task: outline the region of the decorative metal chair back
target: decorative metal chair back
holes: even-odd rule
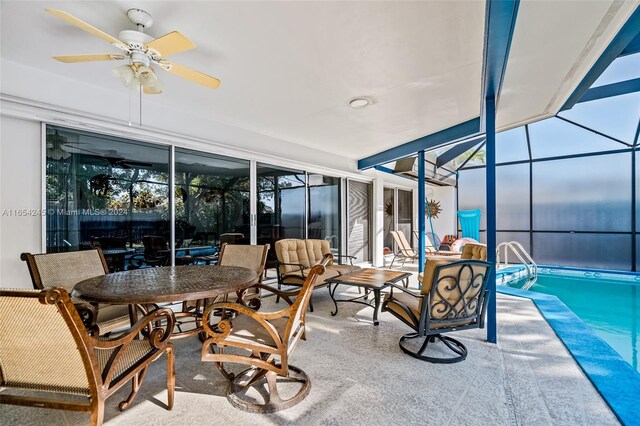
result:
[[[218,260],[218,264],[224,266],[232,266],[245,267],[255,271],[259,278],[259,282],[262,282],[262,277],[265,267],[267,254],[270,247],[270,244],[262,245],[239,245],[224,243],[221,248]]]
[[[90,364],[87,352],[82,352],[77,348],[85,346],[78,336],[89,337],[79,317],[72,317],[69,312],[69,305],[60,300],[60,292],[54,291],[45,292],[38,290],[4,291],[0,292],[0,332],[3,342],[0,346],[0,364],[2,368],[0,379],[0,386],[82,395],[90,395],[90,375],[85,366]]]
[[[429,294],[425,315],[421,315],[427,330],[443,328],[453,328],[476,323],[482,328],[486,306],[486,298],[488,291],[487,285],[490,266],[487,262],[468,260],[437,266],[435,272],[432,286],[423,286],[422,293]]]
[[[26,261],[30,272],[34,288],[39,289],[50,287],[61,287],[70,292],[71,292],[75,284],[85,279],[107,274],[108,272],[108,267],[100,248],[95,249],[71,252],[38,254],[23,253],[20,259]]]
[[[398,248],[401,254],[406,257],[414,257],[418,255],[413,249],[407,240],[406,237],[402,231],[390,231],[394,239],[398,245]]]

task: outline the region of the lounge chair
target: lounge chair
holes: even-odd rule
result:
[[[418,252],[413,249],[407,240],[403,232],[401,231],[389,231],[396,243],[397,249],[389,267],[392,267],[396,259],[402,260],[402,267],[407,260],[417,261],[419,257]]]

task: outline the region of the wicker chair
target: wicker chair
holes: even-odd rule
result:
[[[42,289],[50,287],[61,287],[71,294],[74,285],[83,280],[108,273],[108,266],[100,248],[95,249],[71,252],[39,254],[21,253],[21,259],[27,263],[34,289]],[[72,298],[74,303],[86,327],[99,334],[105,334],[129,328],[131,324],[127,305],[104,305],[94,306],[80,299]]]
[[[385,297],[381,311],[387,311],[412,328],[414,332],[403,335],[399,343],[402,351],[418,359],[436,363],[452,363],[464,360],[467,355],[467,349],[461,342],[442,334],[472,328],[483,328],[489,289],[487,285],[491,264],[483,261],[473,260],[464,260],[453,262],[443,259],[429,259],[426,266],[420,294],[415,294],[400,286],[392,285],[391,290]],[[455,353],[455,357],[436,357],[424,355],[429,343],[435,343],[436,339],[444,343],[446,347]],[[404,343],[408,340],[417,339],[425,336],[423,344],[417,351],[410,348]]]
[[[215,362],[222,374],[231,381],[227,393],[227,397],[231,404],[238,408],[251,412],[266,413],[273,412],[288,408],[303,400],[310,390],[310,380],[302,370],[289,364],[288,359],[300,339],[305,339],[305,315],[312,291],[319,277],[333,258],[332,254],[326,254],[321,263],[311,268],[301,290],[293,292],[283,292],[261,284],[256,285],[261,289],[278,294],[291,304],[281,311],[264,313],[254,311],[240,304],[227,302],[214,303],[205,310],[203,326],[208,338],[202,345],[202,361]],[[278,378],[285,382],[298,382],[301,388],[291,397],[284,400],[278,391]],[[252,366],[236,375],[228,372],[225,368],[225,363],[245,364]],[[222,310],[222,315],[218,323],[210,324],[213,310]],[[252,391],[257,392],[263,396],[264,402],[259,402],[247,395]],[[235,348],[233,353],[225,353],[225,348]],[[290,296],[296,296],[295,302],[291,303]],[[264,391],[265,383],[268,390]],[[239,352],[246,351],[246,355]]]
[[[103,421],[105,400],[128,382],[132,381],[132,390],[127,399],[118,405],[121,410],[126,409],[136,396],[146,373],[148,365],[166,352],[167,364],[168,410],[173,407],[175,380],[173,347],[169,340],[174,321],[173,313],[166,308],[154,311],[137,322],[127,334],[115,339],[94,338],[88,334],[66,290],[62,288],[50,288],[45,290],[0,290],[0,334],[2,341],[0,348],[0,387],[3,391],[0,395],[0,404],[31,406],[76,411],[91,412],[91,425],[100,425]],[[147,329],[147,339],[139,340],[138,334]],[[151,328],[161,321],[167,328]],[[61,393],[74,396],[62,400]]]

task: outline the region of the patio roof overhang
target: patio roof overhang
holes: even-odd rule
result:
[[[492,96],[496,99],[496,128],[501,131],[549,117],[580,102],[609,96],[613,93],[628,93],[640,90],[640,82],[633,80],[593,90],[589,87],[615,58],[640,51],[640,9],[637,2],[610,5],[606,8],[579,7],[563,4],[552,20],[549,8],[554,7],[551,3],[509,1],[505,2],[487,2],[485,22],[485,43],[483,55],[482,92],[475,95],[481,108],[479,117],[468,119],[461,117],[454,125],[359,160],[358,169],[363,170],[448,145],[457,144],[442,155],[437,164],[446,164],[452,156],[464,153],[462,146],[475,145],[457,143],[476,138],[484,133],[484,100]],[[572,55],[574,60],[555,61],[560,57]],[[558,39],[557,43],[543,43],[554,38]],[[568,25],[565,19],[572,19],[572,25]],[[574,52],[569,51],[570,45],[574,47]],[[576,53],[575,48],[583,49]]]

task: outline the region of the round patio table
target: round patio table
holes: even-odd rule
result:
[[[149,305],[174,302],[184,302],[182,312],[176,313],[176,318],[193,317],[196,329],[185,331],[174,332],[172,337],[184,337],[201,332],[202,313],[206,306],[206,300],[236,292],[240,298],[243,292],[259,280],[254,270],[242,267],[211,265],[187,265],[171,267],[157,267],[112,273],[84,280],[74,286],[72,295],[90,302],[129,305],[132,324],[137,320],[137,311],[147,312]],[[187,301],[195,301],[194,306],[188,306]]]

